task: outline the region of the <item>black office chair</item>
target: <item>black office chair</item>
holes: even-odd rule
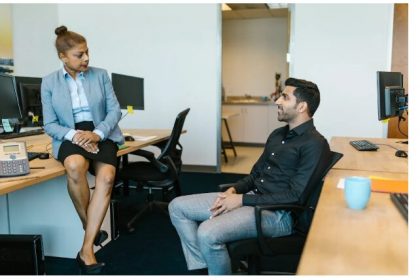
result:
[[[170,137],[167,141],[155,145],[161,149],[161,153],[156,159],[152,152],[141,150],[130,153],[146,158],[148,162],[131,162],[122,167],[119,173],[119,178],[123,181],[124,187],[127,187],[130,180],[137,182],[137,187],[148,190],[147,200],[147,204],[143,207],[137,213],[127,224],[128,232],[134,231],[133,225],[136,220],[148,210],[151,210],[156,207],[167,214],[167,202],[155,201],[153,191],[158,190],[162,192],[162,197],[167,200],[170,191],[174,191],[177,197],[181,194],[179,181],[178,177],[181,170],[182,162],[181,157],[183,148],[179,141],[185,119],[190,109],[188,108],[177,115],[173,129]]]
[[[287,204],[255,206],[255,215],[257,231],[257,237],[228,243],[227,246],[232,262],[233,271],[240,271],[246,270],[248,274],[295,274],[311,223],[315,208],[324,182],[324,178],[330,169],[342,158],[343,154],[335,152],[329,152],[329,156],[319,163],[298,203],[294,204]],[[261,218],[261,212],[264,210],[285,210],[291,212],[294,221],[292,235],[273,238],[264,237],[262,233]],[[224,190],[233,185],[231,184],[220,185],[220,189]]]

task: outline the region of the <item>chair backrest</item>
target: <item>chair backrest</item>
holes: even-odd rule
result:
[[[175,121],[171,135],[166,144],[161,151],[161,153],[158,158],[158,161],[167,156],[170,156],[177,166],[178,168],[181,163],[182,146],[179,142],[179,139],[182,132],[183,127],[186,117],[190,110],[190,108],[187,108],[178,114]],[[179,147],[178,149],[176,148]]]
[[[312,219],[313,214],[317,204],[322,188],[324,182],[324,178],[332,167],[343,157],[343,154],[336,152],[332,151],[328,151],[328,156],[322,157],[310,179],[310,180],[306,188],[299,201],[301,205],[305,205],[308,210],[307,210],[300,214],[296,221],[295,230],[303,233],[307,232],[310,226]]]

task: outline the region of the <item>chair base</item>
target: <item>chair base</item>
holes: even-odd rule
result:
[[[127,231],[131,233],[135,231],[135,229],[133,226],[138,219],[143,215],[154,210],[155,209],[169,217],[168,207],[168,203],[167,202],[155,201],[150,201],[145,205],[137,212],[135,216],[133,216],[127,224]]]
[[[250,255],[239,259],[232,259],[232,268],[233,274],[238,275],[295,275],[297,270],[298,262],[299,264],[300,255],[293,255],[275,256],[271,257],[254,255]]]

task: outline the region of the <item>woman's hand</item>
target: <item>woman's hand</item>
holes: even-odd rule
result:
[[[99,152],[98,144],[96,143],[88,143],[90,144],[85,144],[82,146],[80,146],[88,152],[93,153],[95,154]]]
[[[82,147],[87,144],[96,143],[100,141],[101,140],[99,136],[99,135],[90,131],[85,131],[77,130],[77,131],[73,138],[73,143],[74,143]]]
[[[78,145],[87,151],[91,153],[95,153],[99,152],[98,145],[99,140],[100,142],[100,137],[96,134],[90,131],[85,131],[77,130],[77,131],[73,138],[73,143]]]

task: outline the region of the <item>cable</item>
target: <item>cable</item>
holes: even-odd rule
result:
[[[399,149],[395,147],[388,144],[381,144],[375,143],[375,145],[381,145],[390,147],[396,150],[400,150]]]
[[[121,121],[123,119],[129,114],[128,111],[123,115],[122,115],[119,121]]]
[[[398,126],[398,131],[404,136],[408,138],[408,137],[409,136],[404,133],[402,131],[400,127],[400,122],[401,124],[402,117],[399,117],[398,124],[397,128]]]
[[[54,157],[51,151],[52,149],[52,143],[48,143],[45,147],[45,148],[46,151],[44,151],[50,155],[50,157],[54,158]]]

